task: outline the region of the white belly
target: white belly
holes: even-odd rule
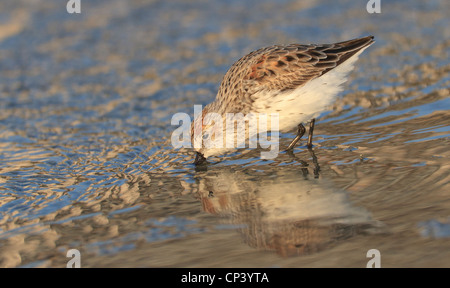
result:
[[[321,76],[312,80],[299,88],[281,93],[272,91],[261,91],[254,95],[255,102],[253,104],[256,112],[261,113],[279,113],[279,130],[282,132],[287,132],[296,128],[298,124],[306,122],[317,117],[323,112],[329,109],[334,102],[338,93],[342,91],[342,85],[347,79],[347,77],[359,55],[365,49],[363,49],[343,63]]]

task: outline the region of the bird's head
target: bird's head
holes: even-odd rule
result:
[[[191,138],[192,144],[196,153],[196,157],[195,164],[201,164],[205,162],[207,157],[221,155],[229,150],[225,146],[225,134],[224,125],[225,125],[223,117],[217,113],[208,112],[207,105],[203,110],[201,116],[196,118],[191,124]]]

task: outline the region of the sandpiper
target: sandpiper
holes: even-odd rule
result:
[[[203,108],[202,116],[208,113],[217,113],[225,117],[225,113],[240,113],[244,114],[253,113],[279,113],[279,131],[284,132],[297,131],[296,136],[288,146],[286,150],[292,150],[306,130],[303,124],[309,122],[310,126],[307,147],[311,149],[315,118],[332,104],[335,98],[342,89],[341,85],[345,82],[347,77],[359,55],[374,42],[373,35],[361,38],[330,44],[301,44],[275,45],[254,51],[243,57],[233,64],[224,77],[215,100]],[[221,154],[227,149],[208,148],[204,146],[196,149],[195,165],[203,163],[207,157]],[[191,140],[194,140],[194,126],[201,125],[201,137],[210,137],[212,127],[204,124],[201,120],[194,120],[191,126]]]

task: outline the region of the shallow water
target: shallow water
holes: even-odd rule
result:
[[[450,267],[450,199],[449,170],[450,103],[449,96],[450,6],[448,1],[381,1],[382,14],[367,14],[365,2],[279,1],[227,1],[219,4],[208,1],[82,1],[82,14],[69,15],[61,1],[1,1],[0,9],[0,267],[66,267],[68,249],[79,249],[83,267],[366,267],[366,252],[372,248],[381,251],[381,267]],[[221,79],[233,62],[254,49],[277,43],[323,43],[339,41],[372,34],[377,42],[364,52],[338,101],[316,120],[313,154],[300,144],[293,156],[282,152],[275,160],[261,160],[257,151],[241,151],[226,158],[216,158],[206,170],[194,169],[192,152],[186,149],[174,150],[170,143],[172,114],[179,112],[193,113],[193,104],[206,104],[213,100]],[[287,145],[293,134],[284,134],[281,145]]]

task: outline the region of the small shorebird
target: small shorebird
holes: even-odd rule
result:
[[[345,82],[347,77],[359,55],[374,42],[373,35],[361,38],[330,44],[304,44],[276,45],[259,49],[248,54],[233,64],[224,77],[215,100],[203,108],[202,117],[209,113],[217,113],[224,117],[228,113],[241,113],[245,115],[249,113],[279,113],[279,132],[289,132],[297,128],[297,135],[285,150],[292,150],[306,130],[302,123],[310,122],[309,136],[307,144],[308,148],[312,148],[312,140],[315,118],[332,104],[338,93],[342,90],[341,84]],[[209,148],[202,146],[196,149],[195,165],[203,163],[207,157],[224,153],[228,149]],[[194,127],[201,124],[199,137],[205,138],[214,133],[214,127],[195,120],[191,124],[191,139],[194,144]]]

